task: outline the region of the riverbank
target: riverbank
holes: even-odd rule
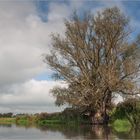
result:
[[[69,120],[53,119],[45,119],[41,120],[35,116],[23,116],[19,117],[5,118],[0,118],[0,124],[14,124],[22,126],[36,125],[37,126],[52,126],[50,127],[58,125],[62,126],[60,125],[74,126],[78,126],[82,124],[83,126],[83,124],[90,125],[90,123],[82,120]],[[130,131],[132,127],[128,120],[124,119],[120,120],[122,119],[118,119],[114,121],[109,124],[109,126],[113,128],[115,131],[120,132],[126,132]]]
[[[46,126],[28,125],[19,125],[7,124],[3,124],[1,125],[0,126],[0,139],[9,140],[9,139],[18,140],[31,140],[40,139],[44,140],[44,139],[48,140],[53,139],[57,140],[58,139],[64,140],[69,139],[67,140],[79,139],[83,139],[87,140],[92,139],[107,139],[111,140],[116,139],[116,140],[125,139],[140,139],[139,130],[135,134],[135,131],[133,130],[126,132],[117,132],[111,127],[107,126],[103,126],[99,125],[100,126],[84,125],[78,125],[72,126],[60,124],[51,124]]]
[[[3,117],[5,118],[0,118],[0,124],[11,124],[16,122],[16,118],[7,118]]]
[[[110,126],[114,128],[117,132],[126,132],[130,131],[132,127],[129,121],[125,119],[118,119],[114,121],[115,122],[110,123]]]

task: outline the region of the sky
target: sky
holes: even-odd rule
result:
[[[133,40],[140,31],[140,1],[136,0],[131,1],[109,0],[100,0],[96,1],[90,0],[52,0],[48,1],[14,0],[0,1],[0,112],[28,113],[45,112],[55,112],[63,110],[65,106],[60,107],[56,107],[54,104],[55,99],[54,99],[49,90],[56,86],[60,86],[65,87],[67,84],[62,81],[56,81],[50,77],[53,72],[43,61],[43,55],[49,53],[51,46],[51,41],[50,34],[54,33],[58,33],[63,36],[65,31],[64,19],[69,19],[74,10],[77,10],[78,14],[81,14],[85,11],[91,11],[94,15],[98,11],[108,7],[118,6],[121,10],[125,14],[130,18],[130,24],[133,32],[129,39]]]

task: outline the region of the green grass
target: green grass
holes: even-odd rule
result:
[[[55,124],[53,125],[58,124],[60,124],[71,125],[69,126],[73,125],[71,126],[79,124],[83,123],[82,124],[87,123],[87,122],[83,122],[75,120],[39,120],[36,122],[37,124],[42,126],[51,124],[51,125]],[[89,123],[90,122],[88,122],[88,123]]]
[[[129,121],[125,119],[122,120],[118,119],[114,121],[112,125],[114,129],[118,132],[126,132],[130,131],[131,127],[131,125]]]
[[[89,121],[87,121],[80,119],[75,119],[65,118],[59,117],[59,116],[47,119],[39,119],[35,116],[19,116],[21,117],[11,118],[0,118],[0,122],[1,124],[4,123],[14,123],[18,125],[23,125],[21,126],[26,125],[24,126],[29,125],[38,125],[42,126],[49,125],[49,124],[51,125],[55,124],[53,125],[57,124],[59,125],[60,124],[66,124],[70,126],[72,126],[82,124],[89,124]]]
[[[0,124],[10,124],[15,123],[15,118],[0,118]]]
[[[60,125],[59,126],[65,125],[70,126],[79,126],[79,124],[83,123],[83,120],[78,120],[80,121],[74,120],[67,120],[53,119],[41,120],[37,120],[34,116],[32,117],[27,117],[11,118],[0,118],[0,124],[14,124],[14,123],[21,126],[36,125],[43,126],[47,125],[46,126]],[[115,131],[120,132],[126,132],[130,131],[131,127],[131,125],[128,120],[124,119],[120,120],[122,119],[118,119],[116,120],[112,122],[111,122],[110,126],[112,126]],[[86,121],[85,123],[87,123]]]
[[[22,120],[18,120],[16,123],[19,125],[25,125],[29,124],[29,121],[28,120],[20,119]]]
[[[62,124],[63,122],[59,120],[40,120],[36,123],[40,125],[55,124]]]

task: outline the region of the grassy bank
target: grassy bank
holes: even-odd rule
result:
[[[88,124],[90,123],[89,120],[87,120],[77,117],[73,118],[75,117],[69,118],[71,117],[65,117],[62,115],[57,115],[59,114],[55,115],[57,114],[51,116],[49,115],[44,116],[44,114],[42,115],[27,115],[19,116],[12,118],[0,118],[0,122],[1,124],[8,123],[14,123],[18,125],[37,125],[41,126],[50,125],[57,125],[61,124],[68,125],[75,125],[84,124]]]
[[[117,132],[126,132],[130,131],[130,130],[132,127],[130,123],[127,119],[118,119],[114,121],[111,125]]]
[[[65,122],[60,120],[41,120],[37,121],[37,124],[42,126],[50,124],[65,124]]]
[[[16,118],[0,118],[0,124],[12,124],[16,122]]]
[[[40,120],[37,118],[33,116],[31,117],[27,116],[29,117],[25,117],[9,118],[0,118],[0,123],[2,124],[6,123],[6,124],[10,123],[8,124],[15,123],[20,125],[35,124],[42,125],[42,126],[50,124],[75,124],[79,125],[77,124],[89,124],[89,122],[88,121],[78,120],[79,121],[75,120],[69,120],[63,119],[65,120],[57,119],[58,120],[54,119],[46,119]],[[121,119],[118,119],[116,120],[109,125],[113,127],[118,131],[124,131],[129,129],[130,127],[131,129],[131,125],[128,120],[124,119],[120,120]]]
[[[25,116],[16,117],[12,118],[0,118],[0,124],[15,124],[21,126],[29,126],[33,125],[40,126],[56,126],[54,125],[60,126],[64,125],[71,126],[79,126],[81,124],[90,124],[89,121],[81,119],[78,119],[62,118],[62,116],[48,117],[48,119],[43,118],[45,119],[39,118],[39,117],[34,115],[30,116],[29,115],[25,115]],[[110,124],[110,125],[115,131],[120,132],[126,132],[130,131],[131,127],[131,125],[128,120],[124,119],[120,120],[122,119],[117,119],[113,121]]]
[[[33,124],[43,126],[48,125],[52,124],[50,125],[57,124],[65,124],[69,122],[70,121],[62,120],[60,119],[62,118],[53,118],[49,119],[51,118],[47,119],[40,119],[39,117],[35,116],[21,116],[23,117],[18,117],[15,119],[15,123],[19,125],[29,125]]]

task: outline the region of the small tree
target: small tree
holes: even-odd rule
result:
[[[126,99],[124,102],[120,103],[117,105],[115,113],[116,117],[121,119],[124,118],[128,119],[128,120],[131,124],[133,127],[138,128],[136,127],[140,126],[140,100],[138,99],[132,98],[128,98],[130,99]]]
[[[130,33],[130,29],[128,25],[128,18],[122,14],[118,8],[114,7],[115,8],[108,8],[94,16],[90,14],[86,14],[82,17],[78,17],[75,13],[71,20],[66,20],[65,23],[66,28],[65,37],[63,38],[59,35],[52,35],[52,49],[50,54],[45,56],[45,61],[54,71],[54,77],[56,78],[65,80],[69,86],[67,88],[63,88],[57,87],[52,90],[53,95],[56,97],[56,103],[59,105],[66,103],[68,103],[73,106],[79,107],[83,107],[91,112],[92,119],[94,124],[94,120],[95,112],[99,112],[102,117],[102,121],[107,123],[107,111],[111,106],[112,99],[115,93],[119,93],[127,95],[131,95],[138,94],[139,90],[135,82],[139,70],[139,66],[136,62],[135,54],[137,49],[137,43],[133,42],[133,43],[128,42],[128,36]]]

